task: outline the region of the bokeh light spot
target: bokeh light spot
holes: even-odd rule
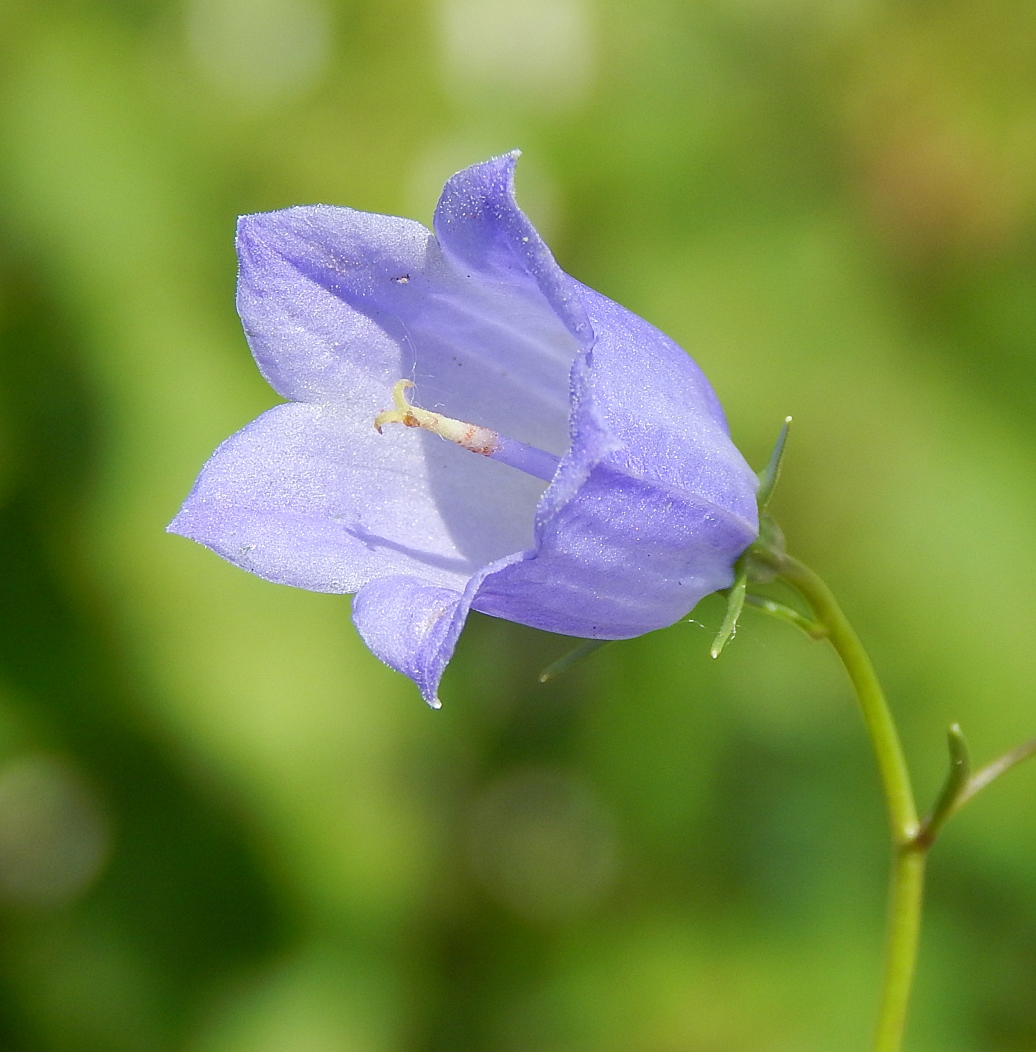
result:
[[[0,768],[0,899],[12,904],[56,905],[75,899],[97,878],[107,857],[111,837],[109,824],[96,795],[84,778],[63,760],[42,753],[18,757]]]
[[[451,0],[440,0],[438,13],[443,65],[446,81],[467,99],[471,92],[486,92],[511,102],[548,110],[575,106],[585,99],[592,84],[594,69],[594,44],[590,14],[582,0]]]
[[[475,801],[470,814],[469,844],[471,864],[487,892],[529,921],[554,923],[585,914],[603,899],[617,874],[617,847],[613,823],[607,811],[585,783],[569,773],[536,768],[525,768],[511,772],[489,786]]]
[[[187,15],[188,40],[193,57],[209,81],[224,93],[253,104],[262,104],[301,95],[314,86],[325,70],[330,54],[331,21],[330,10],[324,0],[190,0]]]

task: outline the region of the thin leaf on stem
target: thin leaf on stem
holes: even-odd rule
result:
[[[1032,739],[1009,751],[971,776],[957,800],[954,811],[956,811],[979,792],[1004,773],[1036,754],[1036,739]]]
[[[955,723],[949,727],[947,738],[950,762],[945,782],[931,813],[924,821],[916,837],[916,842],[929,846],[935,839],[944,824],[960,805],[961,796],[966,791],[971,775],[971,766],[970,755],[967,743],[959,724]]]
[[[917,836],[917,842],[926,846],[932,843],[948,819],[958,812],[967,802],[1004,773],[1036,754],[1036,739],[1030,740],[1014,748],[973,774],[970,773],[970,764],[967,758],[967,747],[958,725],[954,724],[950,729],[949,738],[951,757],[951,767],[945,786],[930,816],[923,824]]]

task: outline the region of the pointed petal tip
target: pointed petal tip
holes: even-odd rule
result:
[[[431,584],[418,577],[402,575],[375,578],[360,588],[353,601],[353,621],[361,637],[373,654],[387,665],[411,679],[419,689],[425,702],[434,710],[441,707],[438,689],[442,675],[451,656],[470,607],[471,598],[458,591]]]
[[[305,205],[239,215],[236,222],[235,235],[235,242],[239,249],[244,245],[262,243],[265,237],[275,237],[284,230],[286,225],[291,227],[292,217],[302,214],[317,212],[329,206],[313,205]]]
[[[488,163],[499,162],[501,167],[505,169],[509,182],[513,183],[514,175],[518,161],[522,155],[522,151],[516,147]]]
[[[297,207],[239,215],[236,222],[235,241],[239,254],[247,247],[259,251],[269,237],[276,238],[279,231],[283,230],[288,213],[302,211],[316,206],[295,206]]]
[[[193,491],[173,518],[165,527],[165,533],[173,535],[181,536],[198,543],[205,543],[199,536],[196,519],[192,512],[192,499],[194,495]]]
[[[238,240],[247,235],[261,215],[261,213],[250,213],[237,216],[235,231]]]
[[[164,527],[164,532],[169,535],[182,537],[195,543],[201,544],[219,553],[219,549],[215,547],[210,538],[206,536],[204,530],[199,530],[197,522],[192,520],[190,516],[185,509],[180,512]]]
[[[522,154],[520,149],[516,148],[504,153],[491,157],[484,161],[474,163],[455,173],[447,180],[443,190],[443,196],[449,186],[469,181],[474,173],[489,173],[502,177],[510,194],[514,196],[514,176],[517,163]]]
[[[238,216],[235,231],[235,246],[241,266],[254,254],[261,251],[260,247],[261,237],[260,232],[263,213],[252,213]]]
[[[478,167],[484,165],[499,165],[513,168],[518,159],[522,156],[522,150],[518,147],[491,157],[484,161],[472,167]]]

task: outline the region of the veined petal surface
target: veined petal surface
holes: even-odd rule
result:
[[[378,435],[371,423],[376,407],[359,416],[338,404],[289,403],[273,408],[222,444],[211,458],[170,529],[210,547],[226,559],[269,580],[317,591],[349,593],[382,574],[417,573],[432,584],[462,589],[479,567],[532,544],[534,511],[545,484],[485,458],[472,455],[433,435],[401,428]]]
[[[470,605],[461,591],[431,585],[421,578],[402,575],[384,577],[373,580],[358,592],[353,602],[353,621],[369,649],[388,666],[409,677],[418,687],[424,699],[433,707],[439,708],[438,686],[447,663],[453,652]]]
[[[475,609],[546,630],[590,638],[626,638],[669,625],[690,611],[704,596],[731,584],[735,559],[757,535],[756,477],[730,439],[722,410],[699,368],[678,346],[649,324],[591,289],[579,288],[596,336],[592,353],[578,357],[573,366],[572,447],[537,511],[535,546],[526,558],[487,576],[472,605]]]

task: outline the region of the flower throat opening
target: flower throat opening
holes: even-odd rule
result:
[[[469,451],[508,465],[546,482],[552,481],[560,459],[547,452],[499,434],[491,429],[461,421],[414,406],[407,399],[405,391],[415,386],[411,380],[401,379],[393,386],[392,395],[395,408],[381,412],[374,420],[374,427],[380,434],[385,424],[398,423],[411,428],[421,428],[457,444]]]

